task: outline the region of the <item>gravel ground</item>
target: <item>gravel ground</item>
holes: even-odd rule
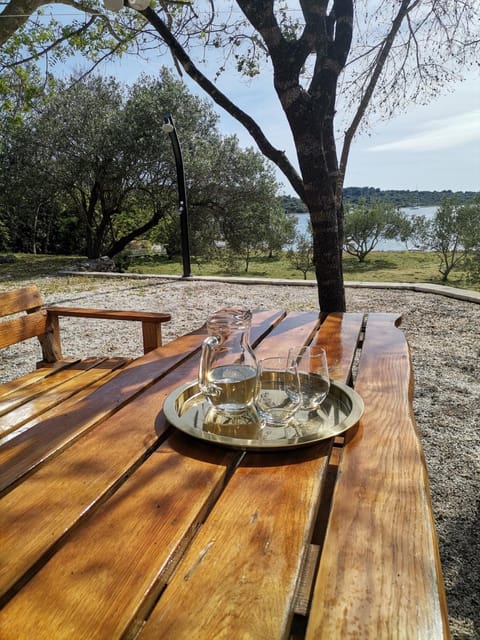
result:
[[[480,305],[431,294],[397,290],[347,288],[347,306],[349,311],[381,311],[402,313],[402,325],[412,350],[415,378],[414,410],[426,457],[448,601],[452,636],[455,640],[480,639],[480,543],[479,528],[480,462],[478,436],[479,424],[480,374]],[[318,309],[315,287],[306,287],[149,279],[65,278],[41,278],[37,282],[48,303],[117,309],[132,309],[171,312],[173,321],[163,326],[164,343],[202,324],[209,313],[228,304],[241,304],[251,308]],[[66,319],[61,320],[64,355],[141,355],[141,331],[135,324],[116,322],[114,331],[106,331],[104,321]],[[40,354],[34,341],[4,350],[0,355],[0,382],[16,377],[32,369]],[[4,288],[12,288],[20,284],[8,282]]]

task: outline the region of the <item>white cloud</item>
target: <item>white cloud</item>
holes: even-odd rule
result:
[[[460,146],[466,143],[470,143],[476,140],[480,140],[480,110],[475,110],[442,119],[432,121],[428,130],[419,133],[393,142],[373,146],[367,150],[375,152],[382,151],[411,151],[420,152],[451,148]]]

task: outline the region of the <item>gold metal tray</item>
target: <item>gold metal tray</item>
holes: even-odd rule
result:
[[[314,412],[298,411],[285,427],[264,426],[255,412],[235,417],[231,414],[219,414],[211,409],[210,405],[201,393],[196,380],[181,386],[169,394],[164,403],[164,412],[169,422],[182,431],[198,439],[219,445],[245,450],[261,450],[268,451],[302,447],[339,435],[356,424],[363,414],[364,408],[363,400],[355,391],[343,383],[331,381],[330,391],[320,409]]]

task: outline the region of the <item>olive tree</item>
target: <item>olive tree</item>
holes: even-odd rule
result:
[[[278,185],[271,165],[265,161],[264,157],[252,148],[241,149],[236,136],[229,136],[209,142],[208,148],[201,153],[195,152],[195,146],[187,138],[186,145],[192,147],[193,162],[203,164],[203,171],[194,169],[190,201],[190,205],[194,215],[193,228],[200,230],[197,251],[204,251],[209,241],[223,241],[244,263],[247,272],[252,255],[271,253],[288,243],[295,231],[280,205],[277,195]],[[191,164],[189,172],[194,168]]]
[[[364,262],[366,257],[376,246],[381,238],[391,238],[397,236],[400,217],[398,211],[394,206],[376,201],[368,201],[361,199],[356,205],[346,205],[345,222],[345,232],[344,247],[346,252],[358,258],[359,262]]]
[[[445,198],[437,210],[433,219],[429,220],[424,219],[418,226],[417,232],[419,238],[427,247],[438,255],[439,261],[439,270],[443,282],[447,281],[452,270],[460,267],[467,268],[471,275],[474,274],[480,246],[480,202],[478,198],[467,204],[463,204],[453,198]]]
[[[299,271],[303,274],[303,279],[307,280],[307,273],[314,270],[315,266],[313,257],[313,243],[311,234],[303,233],[299,233],[296,237],[295,242],[295,246],[288,250],[287,255],[289,261],[293,268]]]
[[[175,111],[177,124],[185,140],[183,148],[191,213],[192,249],[197,253],[219,234],[225,219],[238,218],[251,209],[253,202],[267,210],[277,205],[277,185],[263,155],[253,150],[241,150],[236,137],[222,137],[217,130],[218,118],[206,101],[192,95],[182,83],[164,69],[158,79],[143,77],[127,88],[112,78],[93,77],[72,83],[59,83],[37,111],[10,129],[10,143],[0,150],[0,161],[5,189],[0,196],[0,215],[12,230],[19,231],[12,240],[17,249],[25,237],[27,244],[19,247],[26,251],[51,249],[85,251],[88,257],[114,256],[123,250],[133,239],[150,234],[166,244],[172,256],[179,251],[177,179],[170,141],[161,128],[165,112]],[[59,248],[54,244],[62,226],[65,231]],[[257,224],[257,241],[262,239],[261,230]]]
[[[465,238],[464,242],[467,253],[465,266],[467,274],[467,279],[472,282],[477,283],[480,281],[480,195],[471,202],[464,205],[465,221]]]
[[[254,202],[250,206],[244,207],[238,216],[231,218],[228,224],[223,227],[227,249],[239,259],[243,260],[245,272],[248,272],[251,260],[254,256],[265,255],[272,257],[275,252],[280,252],[285,245],[291,242],[293,236],[295,221],[289,221],[285,213],[277,206],[266,208]]]
[[[370,121],[391,115],[407,103],[431,99],[466,66],[475,62],[479,45],[479,19],[476,1],[428,0],[302,0],[239,0],[228,2],[224,0],[167,0],[150,4],[145,0],[125,0],[125,6],[108,0],[106,6],[120,10],[116,18],[95,1],[63,0],[68,4],[84,10],[83,20],[60,30],[51,25],[51,32],[40,41],[33,25],[28,33],[28,17],[47,0],[8,0],[2,11],[0,42],[7,43],[9,57],[16,57],[9,40],[16,34],[24,46],[49,55],[55,43],[65,56],[65,44],[73,33],[74,41],[85,54],[97,60],[114,51],[149,49],[158,44],[169,52],[177,69],[189,75],[213,100],[246,128],[263,154],[277,165],[308,209],[313,229],[314,253],[320,309],[325,312],[345,309],[342,262],[344,232],[343,187],[351,145],[359,129]],[[242,75],[255,75],[264,64],[268,66],[273,86],[295,146],[295,158],[288,158],[284,151],[268,139],[252,114],[247,113],[220,90],[215,81],[222,70],[234,68]]]

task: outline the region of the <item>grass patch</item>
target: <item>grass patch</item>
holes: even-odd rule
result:
[[[347,281],[403,282],[424,282],[442,285],[441,276],[438,270],[439,262],[438,256],[432,252],[400,251],[398,252],[371,252],[364,263],[360,263],[356,257],[344,254],[344,276]],[[252,258],[248,272],[243,269],[235,271],[226,269],[216,262],[202,263],[198,264],[193,259],[191,264],[192,276],[210,276],[288,279],[303,279],[303,274],[291,266],[284,254],[273,258],[263,256]],[[128,272],[136,273],[164,275],[182,275],[183,271],[181,259],[173,260],[163,257],[155,257],[133,263]],[[456,270],[450,274],[448,285],[463,288],[480,290],[480,283],[475,286],[466,283],[464,273]],[[314,272],[307,273],[307,280],[315,280]]]
[[[344,276],[347,281],[401,282],[422,282],[442,284],[441,277],[438,270],[439,260],[433,252],[401,252],[371,252],[364,263],[360,263],[357,258],[348,255],[344,256]],[[192,259],[192,276],[206,276],[287,279],[303,279],[303,274],[293,268],[284,254],[270,258],[263,256],[252,258],[247,273],[243,263],[236,269],[223,265],[218,262],[197,262]],[[63,256],[16,254],[16,261],[11,263],[0,263],[0,280],[14,284],[18,281],[27,281],[55,275],[64,270],[73,269],[87,258],[76,256]],[[182,276],[183,271],[181,259],[170,260],[162,256],[135,259],[127,271],[133,273]],[[480,291],[480,282],[473,286],[465,281],[465,274],[459,270],[454,270],[446,284],[452,286]],[[315,280],[314,272],[308,272],[307,280]]]
[[[199,276],[211,276],[236,277],[290,279],[303,279],[302,273],[294,269],[284,255],[279,255],[271,258],[263,256],[254,257],[250,260],[249,269],[245,271],[244,263],[239,262],[239,268],[235,269],[219,262],[197,262],[192,259],[191,266],[192,275]],[[183,272],[182,262],[180,258],[176,260],[170,260],[165,257],[159,256],[135,261],[129,268],[129,272],[133,273],[173,275],[181,276]],[[315,280],[314,273],[308,273],[308,279]]]
[[[86,261],[86,257],[70,256],[37,255],[29,254],[15,254],[15,262],[4,263],[0,262],[0,280],[24,280],[50,276],[63,270],[78,266],[79,263]]]
[[[377,281],[418,282],[424,282],[441,283],[441,278],[438,268],[438,257],[431,252],[371,252],[365,263],[361,263],[352,256],[346,256],[344,260],[344,270],[345,278],[357,281],[373,278]]]

